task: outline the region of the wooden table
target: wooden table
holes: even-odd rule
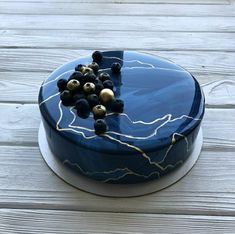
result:
[[[50,0],[0,0],[0,176],[0,233],[181,233],[235,233],[235,53],[235,2],[227,0],[117,0],[98,1],[92,0]],[[59,65],[89,53],[95,49],[103,50],[114,49],[126,49],[144,51],[168,58],[183,66],[195,75],[203,87],[206,98],[206,111],[203,123],[204,139],[203,149],[199,161],[186,177],[167,189],[150,195],[136,198],[106,198],[85,193],[70,186],[53,174],[41,157],[38,146],[37,135],[40,119],[37,97],[41,82]]]

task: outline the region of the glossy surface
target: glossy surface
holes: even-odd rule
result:
[[[117,52],[105,52],[103,61],[99,64],[102,71],[110,73],[115,87],[115,96],[123,100],[125,105],[123,114],[109,113],[105,120],[109,128],[104,136],[95,136],[93,127],[94,121],[92,115],[86,119],[82,119],[77,116],[73,107],[66,107],[61,104],[56,83],[58,79],[63,78],[68,79],[77,64],[87,64],[92,61],[91,56],[82,58],[65,65],[56,70],[42,85],[39,96],[40,107],[48,137],[49,144],[59,158],[63,161],[67,160],[75,168],[80,168],[79,171],[93,178],[107,182],[132,183],[154,178],[161,176],[183,163],[191,150],[204,112],[204,98],[198,83],[189,73],[180,67],[164,59],[149,55],[132,52],[115,51]],[[119,75],[111,73],[110,67],[113,62],[119,62],[123,66]],[[96,171],[101,173],[92,173]],[[102,173],[107,171],[111,173]]]

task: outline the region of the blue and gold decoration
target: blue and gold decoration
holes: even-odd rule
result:
[[[52,151],[65,165],[78,172],[93,179],[108,183],[137,183],[159,178],[176,169],[185,162],[193,149],[195,140],[197,136],[204,113],[205,104],[203,94],[197,81],[191,74],[179,66],[169,61],[156,56],[127,51],[115,51],[101,52],[97,51],[91,56],[83,57],[69,63],[57,69],[43,82],[39,94],[39,105],[49,145]],[[106,81],[111,81],[113,91],[102,84]],[[89,82],[92,89],[83,88]],[[85,76],[92,80],[86,81]],[[85,73],[92,74],[93,78]],[[97,109],[97,105],[102,107]]]

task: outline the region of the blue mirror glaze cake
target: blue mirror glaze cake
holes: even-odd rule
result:
[[[42,84],[39,94],[39,105],[48,143],[53,154],[67,167],[85,176],[102,182],[123,184],[138,183],[160,178],[181,166],[185,162],[192,152],[204,113],[205,106],[203,93],[198,83],[191,74],[179,66],[163,58],[141,53],[126,51],[108,51],[103,53],[96,52],[89,56],[83,57],[62,66],[53,72]]]

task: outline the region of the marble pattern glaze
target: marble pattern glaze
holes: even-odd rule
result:
[[[198,83],[191,74],[173,63],[158,57],[140,53],[124,51],[110,51],[104,53],[103,61],[99,64],[101,70],[110,73],[115,87],[115,95],[125,102],[124,114],[108,113],[106,120],[109,130],[101,136],[95,135],[93,126],[94,122],[92,115],[83,120],[77,116],[75,108],[63,106],[60,100],[56,83],[58,79],[63,78],[68,79],[77,64],[87,64],[92,61],[91,56],[84,57],[71,62],[57,69],[42,84],[39,95],[39,105],[49,145],[54,154],[66,165],[91,178],[105,182],[114,183],[136,183],[157,178],[164,175],[183,163],[187,158],[192,150],[194,141],[197,135],[204,112],[204,97]],[[119,62],[122,66],[121,75],[111,74],[110,67],[113,62]]]

